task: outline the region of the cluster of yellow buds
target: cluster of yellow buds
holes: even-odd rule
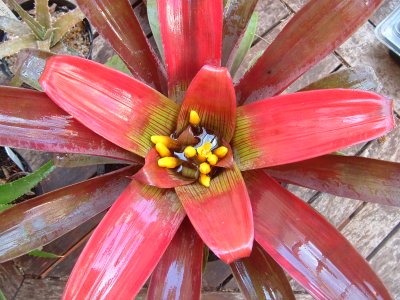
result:
[[[203,145],[196,148],[192,146],[187,146],[184,150],[184,156],[189,159],[193,159],[200,164],[198,166],[199,173],[200,171],[199,181],[203,186],[208,187],[210,186],[211,177],[209,175],[212,170],[212,166],[216,165],[218,161],[226,156],[228,152],[228,148],[223,145],[212,151],[212,145],[209,141],[203,144]],[[155,145],[155,147],[161,158],[158,161],[158,166],[166,168],[176,168],[182,164],[182,161],[178,158],[173,156],[170,150],[178,148],[179,146],[175,140],[167,136],[152,136],[151,140]],[[200,118],[196,111],[190,111],[189,123],[193,126],[198,126],[200,122]]]

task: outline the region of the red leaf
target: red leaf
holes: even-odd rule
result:
[[[260,171],[246,172],[245,179],[253,207],[255,227],[255,237],[258,243],[296,280],[313,296],[318,299],[390,299],[388,292],[368,264],[339,232],[320,215],[307,204],[286,190],[264,172]]]
[[[190,111],[193,110],[197,112],[200,118],[200,125],[213,132],[228,142],[231,140],[235,129],[236,119],[236,99],[231,77],[228,70],[224,68],[208,66],[204,66],[197,74],[192,81],[186,93],[178,116],[177,127],[178,134],[185,129],[189,124],[189,119]]]
[[[152,275],[146,300],[161,300],[200,299],[203,251],[204,246],[202,241],[194,229],[191,225],[189,220],[185,219]]]
[[[238,108],[238,116],[236,130],[232,145],[236,160],[241,170],[260,168],[294,162],[322,155],[359,143],[373,139],[382,135],[394,128],[394,120],[392,110],[392,101],[371,92],[351,90],[330,90],[311,91],[280,96]]]
[[[120,72],[91,61],[71,56],[59,56],[51,58],[48,62],[40,80],[40,83],[44,90],[54,102],[90,129],[119,146],[144,157],[152,146],[150,138],[153,135],[168,135],[174,131],[178,110],[177,105],[164,96],[148,86]]]
[[[135,78],[146,83],[160,91],[162,90],[165,83],[165,75],[160,63],[151,49],[146,37],[142,30],[130,4],[128,0],[77,0],[78,5],[91,22],[105,39],[110,43],[115,50],[125,62]]]
[[[96,134],[79,123],[69,115],[62,110],[49,99],[46,94],[30,90],[10,87],[0,87],[0,144],[6,146],[44,151],[71,153],[77,153],[110,157],[130,161],[140,162],[141,158],[113,144]]]
[[[132,178],[142,183],[160,188],[171,188],[192,183],[196,179],[190,179],[183,176],[178,175],[174,169],[163,168],[159,167],[157,162],[160,157],[157,152],[155,148],[152,148],[147,155],[145,160],[145,164],[141,170],[135,174]]]
[[[188,1],[176,0],[172,1],[168,0],[158,0],[158,7],[160,28],[164,50],[168,79],[169,97],[180,102],[191,80],[202,67],[207,64],[220,66],[221,59],[222,27],[223,8],[222,1],[208,0],[196,0]]]
[[[222,260],[228,264],[239,258],[248,256],[250,254],[253,242],[253,220],[250,203],[245,185],[240,172],[236,165],[231,169],[223,169],[220,174],[212,179],[209,189],[198,183],[177,187],[176,191],[180,199],[191,222],[202,239],[209,248]]]
[[[359,157],[350,157],[338,155],[327,155],[312,159],[291,164],[273,167],[268,169],[268,173],[280,181],[291,183],[333,194],[339,196],[388,205],[400,206],[400,163],[391,162]]]
[[[228,61],[229,57],[231,53],[238,41],[241,35],[245,29],[251,16],[258,1],[256,0],[231,0],[225,9],[224,16],[223,30],[222,53],[222,65],[225,66]]]
[[[0,214],[1,218],[0,227],[0,263],[22,255],[30,251],[45,245],[58,238],[110,207],[115,200],[126,187],[129,182],[125,177],[132,174],[137,168],[129,167],[54,191],[16,205],[6,210]]]
[[[285,273],[279,265],[274,261],[272,257],[265,252],[259,244],[255,242],[253,248],[252,252],[250,257],[241,259],[231,264],[232,272],[236,279],[243,294],[245,295],[246,299],[259,299],[272,300],[276,299],[295,300],[291,287]]]
[[[251,69],[246,73],[236,87],[238,102],[242,105],[246,100],[252,101],[270,97],[278,94],[304,73],[346,40],[358,27],[362,25],[384,0],[372,0],[368,1],[360,0],[349,1],[335,0],[310,0],[290,21]]]
[[[71,274],[64,293],[63,299],[133,299],[152,272],[171,241],[185,215],[184,211],[175,194],[172,190],[162,190],[152,187],[142,185],[133,180],[127,188],[116,201],[94,232],[84,249]]]

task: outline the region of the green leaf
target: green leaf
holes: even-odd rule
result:
[[[8,0],[9,5],[16,11],[21,18],[31,29],[39,39],[43,39],[44,36],[46,32],[46,28],[44,27],[24,10],[15,0]]]
[[[254,12],[250,19],[245,32],[242,39],[241,40],[238,48],[235,54],[235,56],[230,67],[230,73],[233,78],[238,69],[244,58],[251,46],[253,42],[257,26],[258,20],[258,14]]]
[[[351,68],[340,70],[325,77],[303,88],[301,91],[304,91],[320,89],[331,89],[338,88],[357,89],[369,91],[379,92],[382,86],[374,70],[371,66],[362,65]]]
[[[4,294],[1,290],[0,288],[0,300],[7,300],[7,299]]]
[[[126,65],[123,61],[118,55],[113,55],[115,56],[110,57],[105,64],[107,66],[122,72],[129,75],[133,75],[132,74],[129,70]]]
[[[147,3],[147,13],[150,26],[151,29],[159,51],[161,56],[162,60],[165,61],[164,57],[164,53],[161,35],[160,28],[158,11],[157,0],[148,0]]]
[[[26,35],[30,33],[31,33],[31,29],[24,23],[18,20],[4,16],[0,16],[0,29],[10,34],[12,34],[18,36]]]
[[[48,0],[35,0],[36,18],[36,19],[39,23],[41,25],[45,28],[45,30],[49,29],[51,26],[51,18],[48,4]]]
[[[81,10],[77,8],[77,9],[74,10],[62,15],[56,20],[55,21],[52,26],[54,30],[54,37],[53,35],[51,46],[53,46],[58,43],[71,28],[83,20],[85,17]]]
[[[19,52],[20,50],[28,48],[36,48],[37,44],[36,43],[37,39],[36,39],[35,35],[31,34],[23,36],[10,40],[8,40],[0,44],[0,59],[4,58],[4,57],[12,55]]]
[[[203,275],[204,273],[205,272],[208,261],[209,255],[209,248],[205,245],[204,244],[203,253],[202,270]]]
[[[10,204],[10,203],[28,192],[41,181],[52,172],[55,168],[53,161],[49,161],[33,173],[27,176],[17,180],[0,186],[0,204]]]
[[[64,257],[53,253],[44,251],[37,249],[36,249],[29,252],[28,251],[28,255],[36,257],[47,258],[53,259],[62,257]]]

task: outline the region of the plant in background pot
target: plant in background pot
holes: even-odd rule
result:
[[[279,184],[276,179],[310,187],[317,186],[328,192],[358,199],[399,206],[399,164],[371,159],[328,154],[336,150],[381,136],[394,128],[393,101],[373,92],[331,88],[360,86],[347,71],[341,72],[340,83],[333,79],[314,84],[312,88],[330,88],[283,95],[278,94],[346,39],[363,23],[382,1],[353,1],[311,0],[286,26],[276,39],[237,83],[232,82],[229,68],[239,63],[236,57],[249,48],[240,45],[233,51],[246,27],[257,1],[229,1],[223,13],[223,2],[212,0],[169,0],[147,1],[152,27],[164,64],[155,55],[128,2],[123,0],[78,0],[79,7],[124,60],[133,77],[79,57],[56,56],[49,59],[39,80],[44,93],[9,87],[0,88],[0,144],[46,151],[74,153],[115,158],[135,165],[52,192],[11,208],[0,215],[0,261],[9,260],[48,243],[113,205],[87,243],[69,279],[64,295],[65,299],[98,298],[133,299],[151,275],[147,299],[200,299],[204,245],[208,246],[219,258],[230,265],[247,299],[295,298],[283,269],[316,298],[335,299],[343,298],[356,299],[367,298],[390,299],[390,295],[366,262],[340,233],[313,209]],[[307,181],[311,169],[318,175]]]
[[[90,57],[92,36],[90,27],[87,22],[82,23],[85,17],[81,11],[73,4],[67,1],[62,0],[54,1],[42,0],[28,1],[20,5],[14,0],[8,0],[10,6],[20,18],[19,19],[8,16],[0,16],[0,29],[4,31],[3,37],[3,41],[0,45],[0,59],[12,56],[21,50],[31,48],[60,53],[69,53],[86,57]],[[12,73],[8,68],[9,61],[3,60],[3,69],[9,77]],[[28,12],[32,10],[32,15]]]

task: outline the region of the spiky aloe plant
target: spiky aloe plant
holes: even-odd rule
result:
[[[61,15],[57,18],[52,20],[47,0],[35,0],[35,19],[14,0],[9,0],[8,4],[20,17],[22,21],[6,16],[0,16],[0,29],[12,36],[10,39],[0,44],[0,59],[18,53],[21,49],[34,48],[49,51],[57,44],[58,44],[69,30],[84,19],[84,15],[78,8]]]

